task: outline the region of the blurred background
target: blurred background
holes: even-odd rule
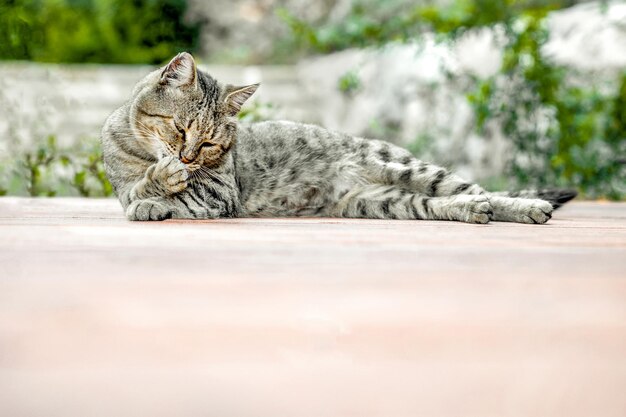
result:
[[[164,64],[179,51],[192,51],[200,66],[222,82],[241,84],[261,81],[262,87],[240,116],[246,120],[287,119],[317,124],[356,135],[385,139],[410,149],[417,157],[447,166],[493,190],[551,186],[574,186],[587,198],[624,199],[626,195],[626,1],[529,0],[525,1],[445,0],[0,0],[0,195],[67,196],[109,196],[113,193],[103,172],[98,135],[105,118],[128,98],[133,85],[153,68]]]

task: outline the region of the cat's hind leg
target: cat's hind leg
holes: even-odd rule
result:
[[[373,181],[397,187],[411,193],[416,193],[426,198],[430,197],[430,201],[447,201],[454,207],[458,207],[458,202],[463,200],[474,201],[474,197],[482,197],[487,200],[493,209],[492,220],[499,221],[539,224],[547,222],[551,217],[554,205],[540,199],[540,194],[535,193],[534,198],[512,198],[486,192],[483,188],[476,184],[469,182],[441,167],[418,160],[405,150],[384,142],[372,141],[367,145],[371,148],[364,159],[364,165]],[[575,194],[570,193],[563,197],[572,198]],[[440,213],[446,212],[442,209]]]
[[[478,195],[486,193],[479,185],[467,181],[454,174],[442,167],[422,161],[416,158],[407,150],[385,142],[372,140],[373,141],[363,141],[362,145],[367,148],[367,152],[362,153],[359,165],[365,168],[368,176],[372,182],[395,186],[430,197],[452,196],[461,194]]]
[[[547,201],[551,203],[554,209],[560,208],[563,205],[577,196],[577,191],[573,189],[563,188],[551,188],[547,189],[531,190],[508,191],[489,193],[494,196],[531,199],[538,199]]]
[[[545,223],[551,218],[553,210],[552,204],[547,201],[539,199],[517,198],[503,197],[492,195],[487,195],[489,201],[493,209],[493,213],[492,220],[497,221],[512,222],[534,224],[541,224]]]
[[[338,217],[357,218],[388,219],[444,220],[449,220],[483,224],[489,222],[492,211],[491,205],[487,197],[478,195],[476,196],[464,195],[440,197],[434,197],[410,192],[398,187],[381,185],[365,185],[357,188],[349,192],[340,199],[331,211],[331,215]]]

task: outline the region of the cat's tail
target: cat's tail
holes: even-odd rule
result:
[[[567,202],[575,198],[578,194],[576,190],[570,189],[560,189],[556,188],[554,189],[530,190],[495,192],[490,194],[506,197],[529,198],[536,198],[545,200],[551,203],[554,209],[557,209]]]

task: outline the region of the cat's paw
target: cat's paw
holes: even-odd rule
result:
[[[153,176],[159,181],[160,185],[166,193],[173,194],[179,193],[185,190],[188,185],[189,173],[185,164],[176,158],[171,156],[168,156],[161,159],[156,165]]]
[[[456,197],[457,204],[461,204],[462,208],[462,214],[460,220],[468,223],[481,224],[485,224],[489,222],[493,214],[492,207],[487,197],[483,196],[467,195],[461,195]]]
[[[528,200],[528,205],[521,211],[520,216],[520,222],[524,223],[533,224],[544,224],[552,217],[553,207],[549,202],[542,200],[536,199],[534,200]]]
[[[158,221],[168,219],[173,217],[175,213],[172,208],[161,202],[149,199],[144,200],[139,200],[135,201],[128,206],[126,213],[127,218],[132,221]]]
[[[538,199],[515,198],[491,196],[490,200],[495,213],[492,220],[499,221],[514,222],[532,224],[542,224],[547,222],[551,217],[553,210],[552,204],[546,201]]]
[[[201,208],[198,208],[194,209],[194,218],[202,220],[215,219],[220,217],[220,211],[217,209],[205,207]]]

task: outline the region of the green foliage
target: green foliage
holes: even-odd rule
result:
[[[27,181],[26,185],[28,193],[32,196],[37,196],[44,195],[50,197],[54,196],[57,192],[43,184],[42,175],[47,171],[49,171],[54,162],[58,161],[65,165],[67,161],[66,157],[57,155],[56,140],[54,136],[49,136],[46,142],[37,148],[35,152],[26,152],[21,159],[20,162],[26,172],[26,176]]]
[[[436,139],[432,135],[428,133],[424,132],[425,133],[420,134],[411,142],[407,145],[407,149],[414,155],[419,155],[423,154],[428,151]]]
[[[435,32],[443,35],[456,37],[468,30],[510,21],[522,13],[542,13],[548,10],[561,8],[572,4],[572,0],[506,0],[502,1],[482,0],[455,0],[446,6],[425,6],[421,4],[417,6],[402,3],[397,7],[388,7],[385,2],[375,2],[360,0],[353,3],[350,13],[340,22],[325,23],[315,26],[291,14],[285,9],[281,9],[276,13],[291,29],[294,48],[302,48],[321,53],[327,53],[348,48],[378,46],[393,42],[403,42],[417,39],[425,32]]]
[[[468,95],[479,129],[493,121],[497,121],[513,144],[514,154],[507,173],[516,187],[551,186],[576,186],[589,197],[625,198],[626,192],[626,162],[623,156],[626,152],[626,72],[617,85],[593,85],[586,80],[577,81],[582,75],[555,64],[541,54],[541,48],[549,38],[544,19],[548,12],[571,5],[572,0],[508,0],[497,2],[486,0],[455,0],[447,6],[406,6],[402,8],[383,10],[383,3],[360,0],[355,3],[349,16],[341,22],[313,25],[295,18],[284,11],[280,15],[292,30],[295,40],[292,46],[308,51],[325,53],[352,47],[380,46],[392,42],[416,41],[426,32],[435,32],[441,41],[450,41],[472,29],[496,26],[503,29],[505,38],[504,54],[500,73],[488,80],[475,80],[475,87]],[[433,139],[420,136],[408,146],[418,154]],[[348,73],[339,80],[340,90],[350,92],[355,84]]]
[[[604,93],[596,86],[585,83],[575,84],[575,74],[562,67],[552,63],[541,54],[541,49],[550,36],[544,26],[542,14],[527,14],[506,28],[507,43],[504,52],[501,74],[481,82],[475,92],[468,96],[475,109],[479,129],[490,120],[497,120],[503,128],[505,134],[513,143],[516,152],[508,170],[518,185],[539,187],[553,185],[576,186],[590,197],[604,196],[614,199],[620,199],[626,190],[623,180],[625,172],[624,162],[617,155],[623,154],[626,143],[626,126],[623,111],[623,104],[626,99],[626,72],[621,78],[620,87],[614,92]]]
[[[275,110],[274,105],[270,103],[262,103],[258,101],[253,101],[252,103],[246,104],[238,114],[238,119],[245,122],[257,122],[261,121],[266,120],[271,117]]]
[[[356,71],[350,71],[345,74],[339,78],[338,83],[338,89],[343,93],[349,95],[358,91],[361,87],[361,81]]]
[[[112,187],[105,175],[99,144],[96,140],[89,140],[68,148],[59,148],[55,136],[50,136],[31,148],[35,151],[19,151],[15,150],[5,159],[0,161],[0,191],[4,195],[55,196],[67,196],[104,197],[113,195]]]
[[[0,59],[29,60],[48,62],[150,63],[158,65],[180,51],[194,49],[198,40],[199,26],[190,26],[182,20],[186,5],[186,0],[6,0],[0,4]]]
[[[0,159],[0,196],[9,195],[44,197],[63,196],[108,197],[113,195],[113,189],[106,176],[102,159],[102,155],[99,141],[95,139],[85,139],[69,147],[59,147],[55,136],[51,135],[44,140],[37,141],[25,150],[15,149],[10,149],[6,156]],[[252,122],[265,120],[273,114],[275,108],[271,104],[255,102],[245,106],[238,116],[240,120]]]

